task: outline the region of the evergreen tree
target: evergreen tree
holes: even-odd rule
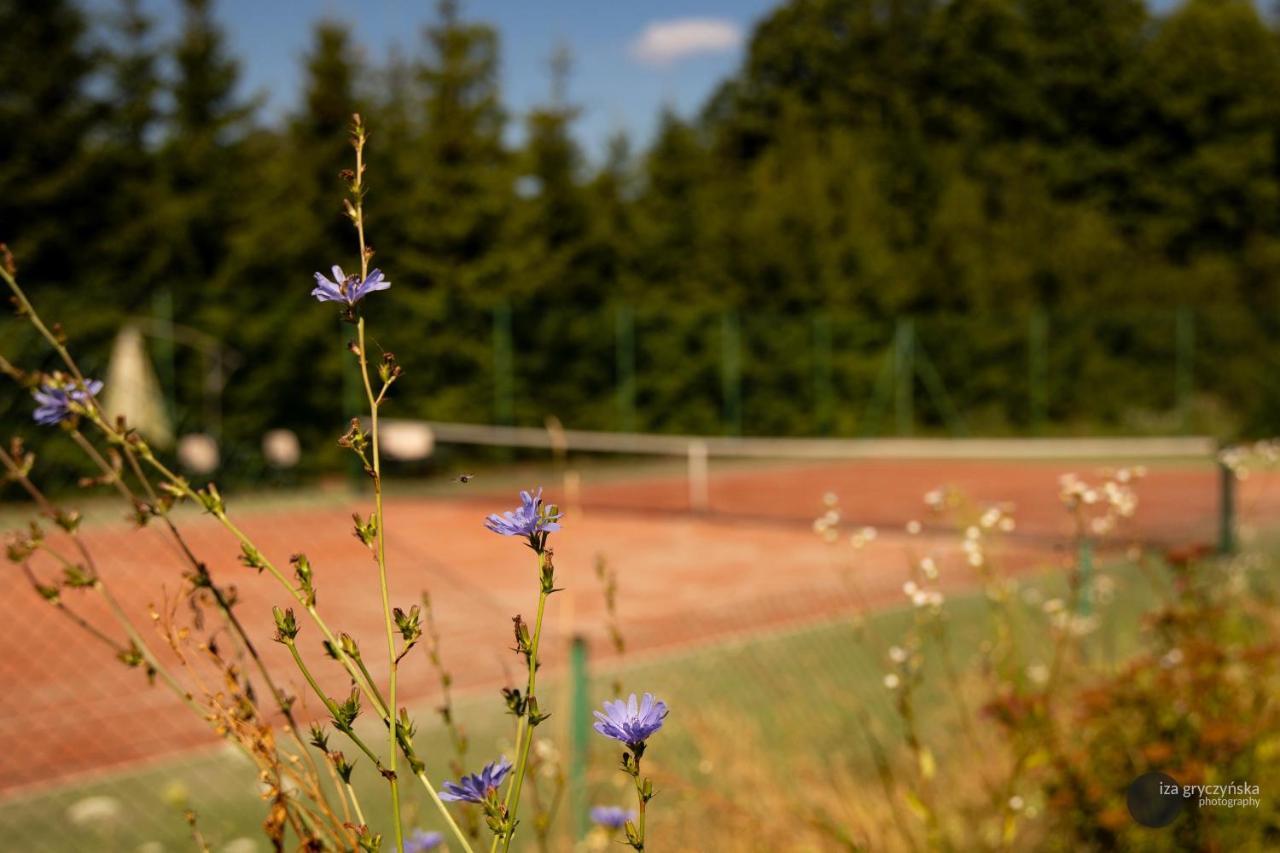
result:
[[[105,53],[108,88],[105,121],[105,135],[97,157],[100,206],[98,230],[109,231],[98,247],[89,275],[100,282],[97,286],[114,291],[116,301],[127,310],[145,310],[161,275],[164,254],[155,239],[157,198],[161,196],[154,136],[158,128],[159,114],[157,102],[161,87],[158,69],[159,51],[152,41],[153,22],[146,16],[138,0],[121,0],[109,19],[111,28]]]
[[[91,201],[93,162],[88,142],[98,125],[98,110],[85,91],[95,61],[86,42],[86,19],[75,4],[66,0],[51,0],[36,7],[21,0],[1,0],[0,29],[6,43],[0,57],[0,122],[6,130],[0,134],[0,238],[10,245],[29,282],[38,287],[51,283],[64,288],[73,287],[82,271],[80,247],[86,233],[91,233],[98,213]]]
[[[375,244],[389,250],[380,255],[400,284],[397,318],[421,335],[422,345],[403,354],[406,377],[400,392],[413,400],[418,414],[486,421],[492,416],[493,348],[493,313],[509,281],[500,244],[513,199],[513,175],[502,137],[505,122],[498,82],[498,39],[493,27],[464,21],[455,0],[441,0],[438,19],[426,32],[427,54],[418,67],[421,132],[403,146],[380,155],[401,161],[391,166],[390,174],[408,177],[407,183],[382,190],[375,206],[381,218],[371,220]]]
[[[165,251],[161,273],[167,285],[174,287],[177,314],[194,320],[202,308],[221,309],[209,296],[210,286],[217,278],[236,216],[237,201],[248,184],[242,171],[241,146],[252,109],[237,96],[238,66],[225,50],[223,33],[214,19],[210,0],[182,0],[183,22],[181,31],[171,50],[176,72],[170,88],[172,104],[160,153],[163,200],[157,207],[157,241]]]
[[[517,330],[517,345],[522,355],[522,379],[543,390],[536,397],[521,401],[534,408],[525,414],[535,422],[551,414],[563,417],[573,410],[576,421],[598,427],[613,423],[613,340],[600,332],[609,325],[607,305],[618,282],[610,279],[610,248],[592,225],[594,211],[582,181],[583,161],[570,129],[579,111],[566,100],[571,61],[567,48],[560,47],[551,59],[551,99],[529,113],[520,181],[525,190],[514,211],[509,239],[512,248],[511,289],[518,315],[524,319]]]

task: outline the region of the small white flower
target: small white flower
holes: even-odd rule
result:
[[[907,522],[905,529],[909,535],[918,535],[921,531],[922,527],[919,521],[914,519]]]
[[[822,498],[823,504],[828,507],[834,507],[838,501],[837,495],[834,492],[828,491],[824,493]]]
[[[1029,679],[1035,684],[1040,685],[1047,683],[1049,676],[1049,669],[1044,663],[1035,663],[1028,666],[1026,672]]]
[[[85,826],[114,820],[123,814],[123,808],[121,802],[115,798],[103,795],[98,795],[81,799],[70,805],[66,812],[67,819],[72,823],[78,826]]]
[[[1024,806],[1024,802],[1023,798],[1017,795],[1012,795],[1008,802],[1010,809],[1014,811],[1021,811]]]
[[[919,566],[922,573],[928,580],[935,580],[938,575],[938,571],[936,563],[932,557],[925,557],[921,559]]]
[[[886,688],[893,690],[897,689],[900,685],[900,679],[898,675],[894,673],[889,673],[884,676],[883,682]]]
[[[1006,516],[1001,519],[999,526],[999,529],[1003,532],[1007,533],[1012,532],[1015,528],[1015,520],[1010,516]]]
[[[892,662],[899,664],[904,663],[907,659],[908,655],[905,649],[896,645],[892,645],[888,651],[888,656]]]
[[[904,583],[902,588],[904,593],[909,597],[915,596],[919,589],[918,585],[913,581],[908,580]]]

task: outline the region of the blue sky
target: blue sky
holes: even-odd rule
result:
[[[574,59],[569,98],[582,109],[575,132],[590,157],[599,158],[610,135],[625,129],[637,144],[649,139],[660,108],[669,104],[686,116],[697,109],[719,81],[736,69],[742,56],[743,42],[755,22],[779,2],[774,0],[462,0],[463,17],[495,24],[501,36],[503,97],[513,115],[516,134],[522,112],[547,99],[550,91],[549,59],[558,43],[568,44]],[[422,29],[435,18],[436,0],[215,0],[216,13],[241,64],[245,94],[265,94],[268,121],[292,109],[298,98],[302,57],[309,44],[312,23],[323,16],[349,22],[367,57],[375,59],[394,44],[407,53],[422,50]],[[145,0],[144,5],[160,22],[160,35],[172,33],[178,22],[175,0]],[[660,29],[643,40],[648,27],[675,23],[675,28]],[[111,8],[111,0],[90,0],[92,8]]]

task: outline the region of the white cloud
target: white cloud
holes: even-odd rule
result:
[[[710,18],[684,18],[650,23],[630,47],[632,56],[644,63],[657,66],[665,66],[696,55],[722,53],[736,49],[742,41],[743,33],[737,24],[729,20]]]

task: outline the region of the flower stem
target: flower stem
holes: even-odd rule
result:
[[[533,738],[533,725],[530,720],[530,715],[536,712],[536,677],[538,666],[538,654],[545,610],[545,605],[550,593],[545,584],[540,589],[537,611],[528,660],[528,680],[525,701],[525,713],[518,722],[517,737],[517,763],[504,805],[508,820],[512,822],[512,827],[505,837],[502,850],[508,850],[514,833],[514,821],[517,815],[524,778],[527,772],[528,756]],[[538,554],[540,575],[544,561],[548,559],[544,551]],[[498,840],[495,836],[494,849]]]
[[[633,753],[635,761],[635,785],[637,794],[638,810],[638,822],[637,826],[638,836],[638,844],[634,847],[638,851],[643,851],[645,840],[645,824],[647,800],[645,796],[640,774],[641,764],[641,755]]]
[[[391,788],[393,817],[398,849],[403,849],[403,831],[401,818],[399,789],[396,774],[398,747],[398,725],[396,710],[398,660],[395,645],[395,631],[389,596],[384,529],[383,494],[380,466],[379,425],[379,399],[373,392],[367,360],[364,317],[357,320],[357,344],[360,367],[371,415],[371,462],[375,504],[374,519],[376,530],[376,555],[390,669],[387,700],[389,741],[388,777]],[[358,222],[361,243],[362,275],[367,275],[367,254],[364,250],[362,218]],[[357,145],[357,182],[361,165],[361,146]]]

